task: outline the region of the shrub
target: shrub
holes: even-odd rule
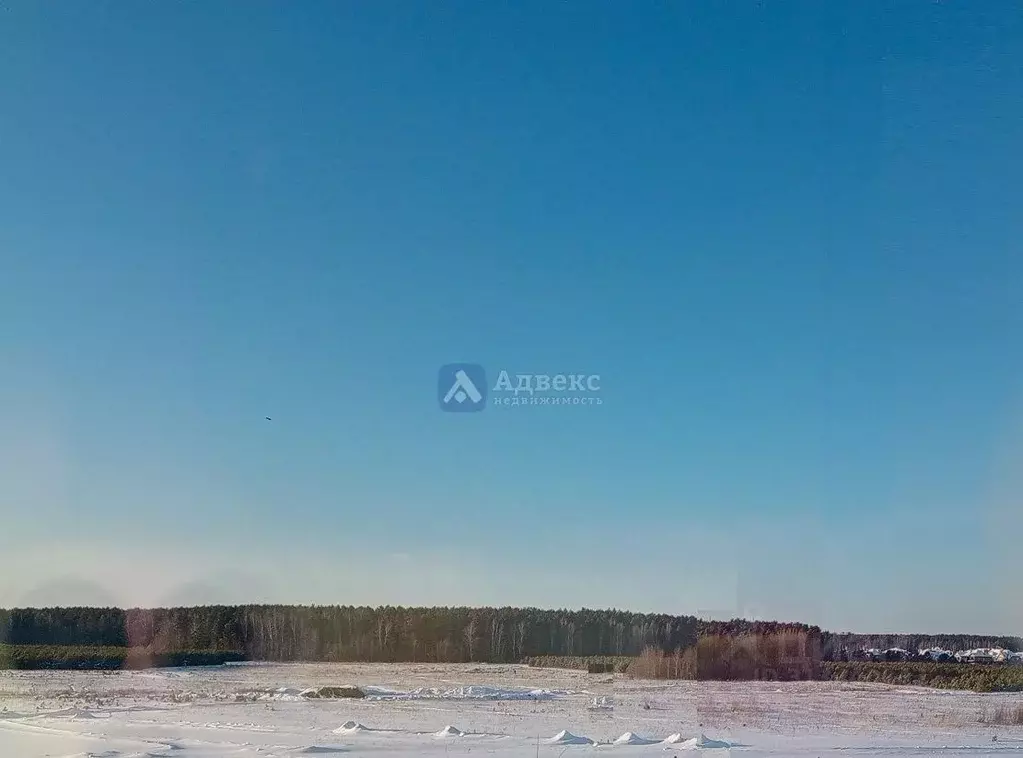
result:
[[[365,698],[365,694],[360,688],[353,686],[326,686],[310,690],[305,691],[301,694],[306,698],[319,699]]]
[[[753,680],[758,679],[781,680],[816,679],[821,677],[819,646],[815,637],[802,630],[782,629],[774,632],[743,634],[737,637],[719,634],[702,637],[690,648],[669,653],[656,648],[648,648],[629,665],[628,673],[635,678],[721,680]]]
[[[633,656],[532,656],[524,659],[524,663],[532,667],[543,668],[560,668],[578,670],[584,670],[590,673],[624,673],[634,658]]]
[[[0,669],[42,670],[49,669],[98,669],[103,670],[215,665],[246,660],[241,652],[184,651],[156,652],[142,648],[95,646],[19,645],[0,645]]]
[[[964,663],[915,662],[890,663],[851,662],[825,662],[822,667],[824,678],[833,680],[881,683],[908,686],[919,686],[953,690],[971,690],[981,692],[1014,692],[1023,691],[1023,668],[1010,666],[976,666]]]
[[[695,651],[691,648],[685,651],[676,650],[670,654],[653,647],[648,647],[636,658],[631,661],[626,671],[630,677],[644,679],[694,679],[696,674],[695,657]]]
[[[987,719],[988,723],[1004,725],[1023,725],[1023,702],[1012,706],[1004,705],[998,707],[994,712],[992,716]]]

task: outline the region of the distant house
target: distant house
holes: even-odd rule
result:
[[[881,659],[887,662],[897,662],[908,661],[912,656],[908,650],[897,648],[890,648],[883,651]]]
[[[972,664],[991,664],[995,663],[997,659],[991,651],[983,649],[977,649],[975,650],[965,651],[957,655],[959,661]]]
[[[950,662],[955,661],[955,654],[951,651],[938,648],[919,649],[918,654],[921,659],[937,662]]]
[[[884,649],[873,648],[849,650],[842,650],[847,660],[875,662],[957,662],[981,665],[996,664],[1004,664],[1023,665],[1023,652],[1017,652],[1002,648],[982,648],[960,651],[953,651],[940,648],[924,648],[914,651],[896,647]]]

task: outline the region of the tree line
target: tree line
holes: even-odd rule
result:
[[[322,606],[249,605],[155,609],[75,608],[22,609],[0,611],[0,642],[16,645],[100,645],[168,651],[181,650],[241,651],[252,660],[479,662],[517,662],[536,655],[637,655],[648,645],[673,649],[695,643],[700,623],[695,617],[636,613],[614,610],[547,610],[532,608],[435,608]]]
[[[970,635],[873,635],[829,633],[808,624],[748,620],[708,621],[691,616],[634,613],[620,610],[550,610],[531,608],[406,607],[242,605],[145,609],[91,608],[32,608],[0,610],[0,643],[15,645],[52,645],[144,648],[159,652],[190,650],[240,652],[252,660],[467,662],[519,662],[535,656],[637,656],[650,647],[669,653],[691,647],[703,637],[769,636],[787,632],[806,634],[819,646],[822,660],[842,660],[842,651],[869,647],[944,648],[959,650],[986,646],[1022,650],[1020,638]]]

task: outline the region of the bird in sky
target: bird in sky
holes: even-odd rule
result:
[[[271,417],[267,416],[265,418],[267,421],[271,421]]]

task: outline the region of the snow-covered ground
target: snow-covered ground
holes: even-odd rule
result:
[[[875,685],[831,683],[711,683],[635,681],[616,676],[510,666],[426,665],[242,664],[214,668],[120,672],[0,672],[0,758],[166,756],[170,758],[235,758],[347,754],[399,758],[424,755],[567,758],[598,753],[621,756],[729,755],[760,756],[894,756],[1023,755],[1023,728],[984,724],[998,708],[1023,702],[1020,695],[981,695]],[[312,699],[302,694],[312,688],[357,684],[371,696],[364,699]]]

